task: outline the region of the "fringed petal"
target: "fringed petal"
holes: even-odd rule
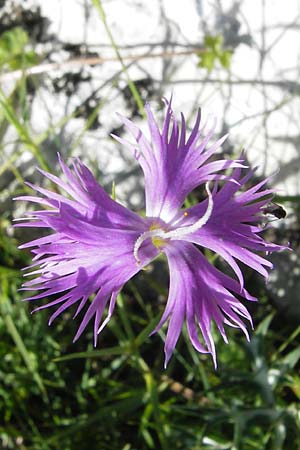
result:
[[[154,332],[158,331],[165,322],[169,320],[168,329],[165,344],[165,365],[167,364],[173,352],[182,328],[184,320],[186,321],[188,333],[192,344],[197,351],[211,354],[216,368],[216,351],[211,329],[212,321],[216,324],[225,342],[228,342],[223,324],[241,328],[248,340],[249,338],[248,331],[242,319],[247,319],[252,327],[251,317],[245,306],[234,296],[238,294],[251,302],[256,300],[243,288],[236,281],[225,275],[209,263],[199,250],[189,243],[181,242],[173,242],[164,249],[168,260],[170,275],[170,286],[169,295],[165,311]]]
[[[213,155],[224,141],[225,137],[219,140],[206,151],[206,146],[213,136],[215,125],[202,136],[203,130],[199,130],[201,115],[199,110],[194,126],[188,139],[186,141],[186,127],[183,115],[181,115],[181,125],[175,119],[171,103],[166,101],[166,109],[165,118],[161,133],[148,103],[145,107],[151,140],[149,142],[140,129],[130,121],[122,116],[121,119],[134,139],[136,144],[131,144],[124,140],[117,138],[118,141],[126,145],[131,151],[143,169],[145,180],[146,212],[147,217],[159,217],[166,222],[170,222],[174,218],[186,197],[195,187],[212,179],[217,179],[216,172],[236,167],[243,167],[239,161],[218,161],[205,164],[208,158]]]

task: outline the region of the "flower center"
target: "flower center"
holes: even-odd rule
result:
[[[179,240],[186,235],[194,232],[198,230],[204,226],[207,222],[211,216],[213,208],[213,200],[211,192],[209,188],[209,182],[207,182],[205,186],[206,191],[208,195],[208,204],[205,212],[203,216],[197,220],[194,224],[170,230],[163,230],[159,224],[152,224],[149,229],[149,230],[141,234],[136,241],[133,250],[133,254],[138,265],[141,262],[138,256],[139,250],[142,244],[146,239],[150,238],[154,246],[159,249],[165,245],[167,240]],[[184,213],[184,217],[188,214]]]
[[[155,247],[160,248],[164,246],[165,242],[165,240],[161,238],[157,237],[152,237],[152,242]]]
[[[155,247],[160,248],[164,246],[165,242],[165,241],[161,236],[160,238],[160,233],[159,236],[152,236],[151,239],[152,242]],[[160,232],[165,233],[165,231],[157,224],[152,224],[149,229],[149,231],[157,230],[157,232],[162,233]]]

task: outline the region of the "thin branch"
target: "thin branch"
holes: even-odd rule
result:
[[[108,62],[118,61],[118,57],[86,57],[70,59],[61,63],[49,63],[36,65],[23,70],[17,70],[6,73],[0,76],[0,81],[9,81],[16,80],[24,76],[36,75],[47,72],[59,70],[67,70],[71,68],[99,65]],[[143,59],[160,58],[173,58],[181,56],[187,56],[193,54],[199,53],[204,51],[203,47],[201,48],[195,48],[190,50],[175,52],[169,52],[165,51],[163,52],[123,56],[123,60],[130,61],[138,61]]]

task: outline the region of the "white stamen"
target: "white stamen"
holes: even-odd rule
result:
[[[203,227],[208,221],[211,216],[213,208],[213,200],[211,192],[209,188],[209,182],[207,182],[205,186],[206,191],[208,195],[208,203],[207,208],[203,216],[197,220],[194,224],[187,226],[178,228],[165,233],[164,237],[169,239],[176,238],[186,235],[186,234],[194,232]]]
[[[133,255],[138,265],[141,262],[138,256],[138,252],[142,244],[146,239],[155,237],[157,238],[175,240],[182,237],[187,234],[192,233],[198,230],[204,226],[208,221],[211,216],[214,204],[213,199],[211,192],[209,188],[209,182],[207,182],[205,186],[206,191],[208,195],[208,203],[207,208],[203,216],[197,220],[194,224],[188,226],[182,227],[169,231],[165,231],[160,228],[149,230],[140,235],[136,241],[134,245]]]
[[[140,235],[138,239],[136,240],[133,253],[136,260],[139,265],[140,263],[140,261],[138,257],[138,253],[139,249],[144,241],[147,239],[156,236],[154,237],[159,237],[164,238],[164,236],[165,232],[162,229],[158,228],[159,229],[155,229],[147,231]]]

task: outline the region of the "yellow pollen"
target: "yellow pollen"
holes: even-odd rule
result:
[[[183,215],[185,217],[187,217],[189,215],[188,212],[184,212]]]
[[[165,244],[165,240],[161,238],[155,237],[154,237],[151,239],[153,244],[156,248],[160,248],[164,246]]]
[[[165,244],[165,240],[160,237],[155,237],[155,236],[151,238],[151,240],[153,244],[156,248],[160,248],[164,246]],[[149,228],[150,231],[158,229],[161,229],[161,226],[158,224],[152,224]]]
[[[155,223],[153,224],[149,227],[150,232],[151,231],[156,229],[160,229],[160,226],[158,224]]]

